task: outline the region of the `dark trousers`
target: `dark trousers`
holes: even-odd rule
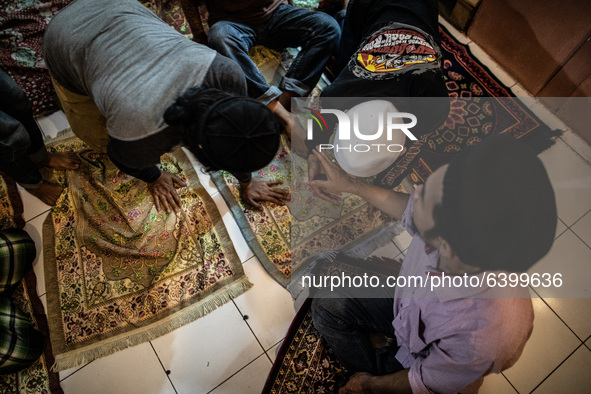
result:
[[[262,26],[254,27],[227,21],[219,21],[212,25],[208,35],[208,45],[223,55],[235,60],[241,67],[246,77],[249,96],[258,99],[262,102],[267,103],[278,97],[283,90],[292,92],[299,96],[304,96],[308,94],[318,81],[329,58],[338,45],[340,30],[336,21],[327,14],[303,9],[290,5],[281,5],[273,13],[268,21]],[[301,47],[301,50],[290,67],[278,88],[269,86],[260,72],[248,56],[248,52],[251,47],[258,44],[264,45],[272,49],[281,50],[286,47]]]
[[[326,290],[316,294],[312,304],[312,313],[315,326],[332,349],[339,360],[351,374],[358,372],[367,372],[374,375],[384,375],[394,373],[405,368],[394,358],[398,349],[397,345],[374,349],[367,334],[371,332],[395,339],[392,323],[393,319],[393,289],[384,290],[383,298],[354,298],[346,289],[340,289],[334,292]]]
[[[40,185],[42,178],[36,163],[45,159],[47,155],[41,131],[33,118],[31,104],[24,92],[8,74],[0,69],[0,169],[24,187],[34,187]]]

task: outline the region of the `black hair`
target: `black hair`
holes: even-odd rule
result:
[[[238,95],[215,88],[199,87],[194,87],[189,89],[182,95],[178,97],[174,103],[167,108],[164,114],[164,119],[167,124],[173,126],[181,126],[183,139],[184,144],[188,146],[190,150],[204,167],[206,172],[219,170],[198,147],[198,143],[196,137],[203,122],[203,118],[210,107],[221,100],[230,97],[239,97]]]
[[[222,169],[235,173],[250,172],[262,168],[271,161],[279,148],[281,128],[275,116],[267,106],[256,100],[213,88],[194,87],[188,90],[173,103],[164,113],[164,119],[170,126],[180,126],[183,142],[209,172]]]

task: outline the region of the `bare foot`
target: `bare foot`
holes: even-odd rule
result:
[[[45,181],[43,181],[42,185],[38,188],[30,189],[26,189],[28,192],[36,197],[46,204],[52,206],[54,206],[62,192],[64,188],[59,185]]]
[[[57,152],[53,153],[49,153],[47,159],[38,164],[42,167],[47,167],[52,168],[58,170],[74,170],[79,168],[80,162],[79,158],[75,153],[69,152]]]

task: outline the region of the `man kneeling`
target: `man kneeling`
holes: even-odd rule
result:
[[[548,252],[553,242],[557,218],[554,194],[544,167],[535,154],[523,144],[505,136],[494,136],[457,156],[451,163],[438,169],[411,196],[367,185],[349,177],[324,155],[314,151],[327,172],[328,181],[315,181],[317,186],[334,195],[344,192],[355,193],[393,217],[402,219],[402,224],[413,237],[398,277],[418,277],[430,284],[440,284],[440,287],[398,287],[389,291],[385,287],[383,298],[354,298],[345,290],[317,294],[312,305],[314,323],[342,363],[353,375],[340,393],[392,393],[405,392],[428,393],[477,392],[486,374],[499,373],[517,361],[531,333],[533,325],[533,310],[527,287],[489,287],[488,276],[511,272],[525,272]],[[443,277],[466,278],[461,284],[456,280],[443,286]],[[478,281],[482,286],[470,286]]]

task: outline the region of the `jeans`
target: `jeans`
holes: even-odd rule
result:
[[[8,74],[0,69],[0,169],[26,189],[40,186],[42,182],[42,177],[35,163],[39,162],[47,158],[47,152],[43,140],[42,133],[33,117],[31,104],[24,92]]]
[[[267,104],[281,95],[281,91],[290,91],[299,96],[306,96],[317,83],[329,58],[338,45],[340,34],[340,30],[336,21],[327,14],[303,9],[289,5],[281,5],[273,13],[270,18],[264,25],[253,27],[237,23],[225,21],[219,21],[212,26],[208,34],[208,45],[223,55],[235,60],[242,68],[246,77],[249,96]],[[258,44],[279,51],[286,47],[301,47],[301,50],[282,80],[279,87],[270,87],[248,55],[250,48]]]
[[[367,372],[373,375],[384,375],[394,373],[405,368],[394,358],[398,348],[392,345],[378,349],[374,349],[369,339],[368,332],[380,334],[395,339],[392,323],[393,319],[393,294],[384,294],[384,298],[352,298],[345,289],[340,289],[333,292],[326,290],[316,295],[312,303],[312,313],[314,325],[334,352],[337,358],[351,374],[358,372]]]

